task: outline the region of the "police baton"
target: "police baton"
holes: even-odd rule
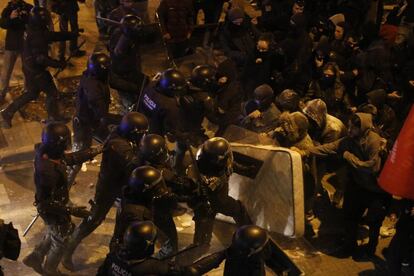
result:
[[[66,69],[68,62],[74,57],[74,53],[71,53],[65,61],[65,66],[61,68],[58,69],[53,76],[53,78],[57,78],[60,73],[65,69]],[[86,42],[86,40],[83,40],[79,45],[77,49],[79,50]]]
[[[22,236],[25,237],[30,230],[33,226],[39,217],[40,216],[38,212],[35,217],[32,220],[29,225],[28,225],[24,231]]]

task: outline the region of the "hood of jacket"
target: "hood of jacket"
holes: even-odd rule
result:
[[[303,109],[303,113],[307,115],[310,118],[317,124],[319,129],[321,129],[325,126],[326,122],[327,112],[327,107],[324,101],[320,99],[315,99],[307,102],[305,108]]]

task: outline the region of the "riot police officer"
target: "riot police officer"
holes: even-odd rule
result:
[[[230,275],[266,275],[264,266],[269,260],[270,256],[268,250],[269,246],[268,242],[269,240],[267,232],[263,229],[254,225],[246,225],[237,229],[233,236],[232,243],[230,247],[222,251],[215,253],[204,258],[191,265],[189,271],[191,271],[193,275],[202,275],[206,273],[210,270],[219,266],[224,260],[225,262],[223,275],[227,276]]]
[[[75,102],[76,108],[75,115],[73,119],[73,125],[74,137],[73,150],[77,151],[91,146],[93,135],[102,141],[108,136],[108,124],[118,124],[121,120],[121,116],[109,113],[110,97],[110,93],[108,83],[108,73],[110,65],[110,59],[105,53],[94,53],[88,58],[87,69],[83,74],[78,88]],[[69,175],[69,184],[74,182],[76,174],[80,171],[80,166],[75,166],[71,171]]]
[[[206,92],[210,93],[214,92],[219,89],[218,83],[216,78],[217,72],[216,68],[210,65],[204,64],[206,65],[199,65],[195,67],[192,71],[191,75],[191,79],[190,81],[192,85]]]
[[[132,222],[137,221],[152,220],[158,228],[162,231],[165,244],[159,255],[165,256],[177,251],[178,247],[178,237],[174,222],[172,218],[172,211],[176,204],[176,197],[167,186],[160,171],[150,166],[142,166],[135,169],[132,173],[127,186],[123,190],[123,195],[121,203],[121,210],[117,215],[115,229],[113,237],[111,241],[111,251],[122,242],[122,237],[126,229]]]
[[[140,104],[140,108],[145,115],[150,119],[150,132],[164,136],[170,133],[175,135],[177,131],[181,129],[181,124],[179,119],[181,114],[177,98],[187,93],[187,86],[186,79],[180,71],[170,68],[161,73],[158,80],[156,80],[149,84],[143,93],[142,101]]]
[[[102,223],[113,204],[116,198],[121,196],[122,188],[128,183],[128,179],[131,173],[140,163],[137,152],[137,147],[141,138],[148,130],[148,120],[143,114],[136,112],[130,112],[124,116],[120,124],[108,137],[104,145],[103,155],[94,199],[91,211],[91,216],[83,220],[81,224],[76,228],[69,240],[63,261],[64,266],[71,270],[74,269],[71,257],[76,248],[81,241],[83,239],[91,233]]]
[[[219,119],[218,117],[219,113],[217,104],[214,99],[220,87],[218,82],[216,78],[217,76],[217,69],[210,65],[200,65],[195,67],[192,71],[190,81],[190,91],[192,98],[193,103],[190,106],[190,110],[192,119],[189,128],[200,129],[202,122],[205,116],[213,123],[219,124]]]
[[[190,135],[186,135],[188,131],[187,122],[192,119],[185,106],[188,106],[192,99],[188,94],[187,83],[185,78],[182,73],[175,69],[168,69],[160,74],[159,79],[153,82],[144,90],[140,107],[143,112],[147,115],[150,120],[150,132],[163,136],[168,135],[169,140],[173,142],[177,142],[175,166],[179,171],[183,171],[182,160],[187,147],[179,142],[186,138],[197,138]],[[196,144],[199,142],[193,142]]]
[[[35,201],[35,205],[41,217],[47,226],[47,232],[43,240],[35,247],[34,251],[23,260],[24,263],[43,275],[60,275],[57,268],[61,258],[66,241],[72,231],[74,226],[71,220],[71,215],[82,217],[89,216],[84,207],[70,207],[67,205],[69,200],[69,190],[66,171],[66,165],[78,164],[92,158],[102,151],[100,147],[69,154],[64,154],[70,144],[70,132],[67,126],[62,123],[54,122],[47,125],[42,133],[42,141],[40,145],[37,145],[34,166],[35,164],[35,184],[36,188]],[[42,267],[43,259],[47,256],[43,268]]]
[[[161,172],[164,179],[168,187],[176,195],[178,202],[187,202],[195,196],[194,192],[197,188],[196,184],[193,180],[186,176],[177,174],[173,168],[173,155],[170,154],[167,147],[165,139],[161,136],[156,134],[148,134],[143,137],[140,143],[139,152],[140,160],[141,158],[143,164],[151,166],[157,169]],[[178,216],[186,212],[186,208],[177,205],[173,212],[173,216]]]
[[[98,17],[107,18],[110,12],[115,9],[118,5],[119,0],[95,0],[94,3],[95,12],[97,17],[96,20],[97,25],[100,38],[101,39],[107,40],[109,36],[108,30],[108,26],[104,22],[99,20]]]
[[[110,54],[112,62],[110,78],[110,84],[112,88],[117,90],[120,96],[122,105],[124,112],[128,112],[131,108],[131,106],[137,102],[145,84],[146,76],[142,73],[141,64],[140,44],[142,29],[142,22],[140,18],[135,15],[130,14],[123,17],[121,21],[121,26],[112,31],[109,43]]]
[[[228,195],[229,187],[229,178],[233,171],[233,155],[229,144],[224,138],[217,137],[207,140],[199,149],[196,156],[196,164],[197,168],[190,166],[188,170],[191,177],[199,183],[199,188],[204,196],[204,202],[200,203],[200,199],[197,199],[193,202],[189,204],[194,210],[195,231],[193,243],[200,246],[201,251],[208,249],[212,236],[214,220],[217,212],[232,217],[239,226],[251,223],[250,219],[245,208],[240,201],[236,200]]]
[[[27,25],[26,34],[24,42],[24,48],[22,58],[23,68],[23,72],[25,76],[26,87],[27,91],[14,100],[6,109],[1,112],[1,116],[3,119],[3,127],[7,128],[11,128],[11,121],[15,113],[21,108],[31,101],[37,98],[42,90],[47,95],[46,102],[46,108],[48,113],[49,119],[56,120],[63,119],[59,113],[58,102],[58,91],[54,83],[51,75],[46,67],[65,68],[65,62],[58,61],[51,58],[48,55],[49,44],[55,41],[61,41],[70,40],[76,37],[77,33],[59,32],[52,32],[48,30],[49,18],[49,12],[44,8],[36,6],[30,11],[29,22]]]
[[[168,261],[164,261],[153,258],[155,242],[157,237],[157,233],[155,225],[150,221],[143,221],[139,222],[136,222],[130,225],[123,236],[123,244],[119,249],[108,254],[104,262],[99,269],[97,275],[102,276],[127,275],[180,275],[180,268]]]

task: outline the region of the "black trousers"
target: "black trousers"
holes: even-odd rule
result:
[[[402,261],[411,261],[411,269],[414,269],[414,218],[408,214],[402,214],[397,224],[397,229],[396,233],[392,239],[390,243],[386,257],[389,273],[389,275],[398,276],[402,275]]]
[[[67,240],[73,230],[74,225],[69,221],[65,223],[47,225],[46,233],[43,238],[35,247],[32,254],[36,255],[42,260],[46,257],[43,269],[45,273],[53,274],[57,269],[60,262],[62,258]]]
[[[391,198],[390,194],[373,192],[360,187],[355,183],[348,183],[344,196],[344,203],[343,207],[345,215],[345,229],[346,233],[345,237],[346,247],[350,249],[355,249],[357,245],[358,226],[365,211],[368,209],[367,221],[369,228],[369,236],[368,249],[374,253],[377,245],[381,226],[384,219],[387,213]]]
[[[92,147],[92,137],[93,129],[90,125],[83,123],[75,116],[72,121],[73,129],[74,134],[73,139],[72,151],[75,152],[83,150]],[[68,167],[68,184],[70,188],[74,183],[77,175],[81,169],[82,164],[77,164],[72,166]]]
[[[66,249],[64,258],[70,258],[73,254],[77,247],[83,239],[93,232],[105,219],[107,214],[113,205],[117,197],[119,197],[121,193],[119,188],[115,188],[109,187],[108,183],[99,178],[97,183],[95,196],[94,200],[94,204],[91,209],[91,215],[83,220],[79,226],[75,229],[73,233],[70,237],[68,241]]]
[[[76,34],[79,30],[78,19],[78,14],[76,13],[64,14],[64,13],[59,16],[59,23],[60,31],[69,31],[69,24],[71,32],[75,32]],[[59,55],[60,59],[65,57],[66,45],[66,41],[61,41],[60,43],[59,51]],[[69,42],[70,44],[69,48],[70,52],[74,52],[78,51],[77,38],[75,38]]]
[[[46,95],[46,108],[50,119],[58,119],[59,113],[58,91],[56,86],[51,75],[48,71],[44,71],[39,73],[36,73],[29,71],[23,67],[23,71],[25,76],[26,86],[26,92],[21,95],[17,98],[4,110],[4,114],[8,117],[12,118],[14,114],[28,103],[33,100],[37,99],[39,95],[42,90]]]

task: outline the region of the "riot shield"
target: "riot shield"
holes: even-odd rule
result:
[[[271,232],[279,233],[286,236],[292,237],[302,236],[304,232],[304,202],[303,183],[302,162],[299,154],[284,148],[274,146],[275,142],[255,133],[236,126],[231,126],[226,131],[224,137],[230,141],[236,162],[244,167],[251,168],[250,174],[238,174],[237,171],[232,174],[229,185],[229,195],[242,201],[246,208],[251,218],[255,224]],[[233,220],[219,214],[218,218],[228,221]]]

